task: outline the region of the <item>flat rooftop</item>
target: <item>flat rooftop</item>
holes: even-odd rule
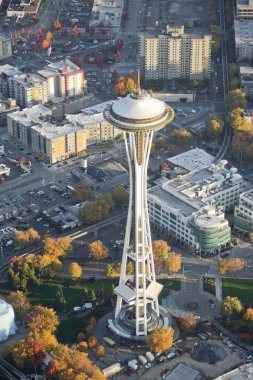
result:
[[[161,203],[173,210],[174,207],[175,213],[180,213],[187,217],[206,206],[208,199],[213,198],[216,194],[238,185],[242,180],[242,176],[238,173],[236,168],[227,169],[225,166],[228,162],[224,160],[218,165],[211,164],[209,166],[196,171],[190,172],[184,175],[181,175],[174,179],[169,180],[148,190],[148,194],[159,203]]]
[[[52,114],[52,111],[48,108],[42,105],[41,103],[30,108],[27,108],[21,111],[17,111],[10,114],[7,116],[22,124],[28,126],[34,125],[35,122],[39,121],[40,117],[44,115],[48,115]]]
[[[250,380],[253,380],[253,367],[252,363],[250,363],[242,366],[219,377],[214,380],[245,380],[246,378]]]
[[[53,140],[59,137],[61,137],[84,129],[82,127],[76,128],[78,127],[73,126],[73,124],[66,124],[62,126],[58,126],[54,124],[48,123],[47,122],[42,124],[34,126],[31,129],[39,133],[40,135],[45,137],[50,140]]]
[[[199,170],[208,166],[212,163],[215,157],[211,155],[202,149],[196,148],[175,156],[168,159],[169,163],[171,163],[176,166],[179,166],[191,172],[194,171]]]
[[[87,125],[94,123],[94,122],[97,123],[105,121],[103,114],[104,110],[114,102],[112,101],[108,101],[81,110],[81,113],[74,115],[75,114],[66,115],[67,120],[76,124],[84,126]]]
[[[251,45],[253,45],[253,20],[251,19],[235,19],[234,21],[235,39],[236,45],[246,44]]]
[[[95,0],[94,3],[92,10],[92,18],[90,24],[96,26],[97,24],[98,26],[101,21],[104,23],[105,27],[115,28],[119,28],[120,26],[123,9],[124,4],[124,0]]]
[[[197,370],[184,364],[179,364],[173,371],[164,378],[167,380],[180,380],[184,379],[191,380],[200,380],[202,376],[201,377],[201,373]]]

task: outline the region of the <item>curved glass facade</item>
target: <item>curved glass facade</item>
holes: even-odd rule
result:
[[[231,230],[229,226],[203,227],[198,226],[194,221],[192,225],[196,238],[196,240],[199,244],[202,252],[214,252],[218,251],[223,247],[224,247],[230,242],[231,236]]]

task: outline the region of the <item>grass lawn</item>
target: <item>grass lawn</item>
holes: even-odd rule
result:
[[[67,320],[62,320],[57,330],[56,336],[58,340],[62,343],[75,343],[77,340],[77,335],[83,330],[84,324],[83,317],[79,318],[75,318]]]
[[[70,309],[80,304],[84,297],[84,288],[90,289],[95,291],[101,291],[103,287],[105,293],[111,293],[112,284],[117,285],[118,283],[118,279],[97,280],[96,283],[90,284],[91,283],[77,285],[69,287],[68,286],[69,281],[61,279],[54,279],[51,281],[46,281],[39,287],[33,289],[32,291],[28,292],[28,297],[29,301],[33,304],[40,304],[44,306],[50,307],[54,307],[54,302],[57,289],[58,285],[62,287],[63,293],[67,303],[67,309]],[[0,284],[0,294],[4,295],[8,295],[11,290],[6,283],[4,284]]]
[[[253,280],[235,279],[223,279],[222,283],[223,287],[223,299],[227,296],[233,296],[237,297],[244,303],[253,303]]]
[[[179,278],[168,278],[166,279],[158,279],[157,281],[163,285],[165,285],[164,286],[161,293],[160,293],[159,298],[161,301],[161,299],[166,297],[170,294],[170,290],[175,290],[179,291],[181,288],[181,279]]]

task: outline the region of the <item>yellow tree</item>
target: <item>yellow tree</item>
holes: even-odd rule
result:
[[[168,327],[164,329],[157,329],[149,336],[147,340],[147,344],[150,350],[154,352],[159,352],[167,350],[171,347],[173,343],[174,331],[171,327]]]
[[[154,240],[152,244],[154,257],[156,258],[165,259],[167,256],[170,250],[170,246],[168,245],[166,241],[162,240]]]
[[[54,309],[41,306],[36,306],[31,309],[31,311],[28,316],[28,327],[29,327],[31,331],[35,331],[39,333],[39,332],[46,331],[53,333],[55,332],[59,324],[59,320]]]
[[[28,235],[29,235],[29,239],[31,244],[36,243],[38,243],[40,240],[40,236],[38,232],[38,231],[33,228],[29,228],[27,231]]]
[[[72,279],[76,279],[80,278],[82,274],[82,270],[81,266],[76,263],[77,262],[72,262],[69,266],[68,270],[70,275]]]
[[[177,254],[173,252],[171,252],[168,256],[166,260],[166,261],[168,272],[173,273],[174,273],[178,272],[181,268],[181,255]]]
[[[31,307],[26,295],[21,291],[17,291],[15,292],[11,292],[7,297],[7,301],[12,305],[15,312],[16,317],[22,322],[24,322],[27,318],[27,313],[28,315]]]
[[[105,247],[100,240],[98,240],[89,244],[88,247],[89,251],[92,256],[93,259],[97,261],[99,261],[103,260],[107,258],[109,254],[109,252],[108,248]]]
[[[95,350],[95,353],[98,358],[104,357],[105,353],[105,347],[103,345],[99,345]]]
[[[81,341],[77,346],[77,349],[82,352],[86,352],[88,349],[88,345],[85,341]]]

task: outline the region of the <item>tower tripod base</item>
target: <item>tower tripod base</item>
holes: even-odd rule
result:
[[[148,325],[147,323],[148,331],[148,335],[136,335],[136,326],[135,313],[134,306],[130,305],[124,305],[122,308],[118,319],[108,319],[108,328],[113,338],[117,341],[119,341],[123,344],[129,345],[134,344],[138,344],[145,345],[146,343],[147,336],[151,334],[155,329],[159,328],[166,328],[172,325],[172,318],[168,313],[166,309],[159,305],[159,312],[160,314],[158,318],[153,308],[147,309],[147,317]]]

